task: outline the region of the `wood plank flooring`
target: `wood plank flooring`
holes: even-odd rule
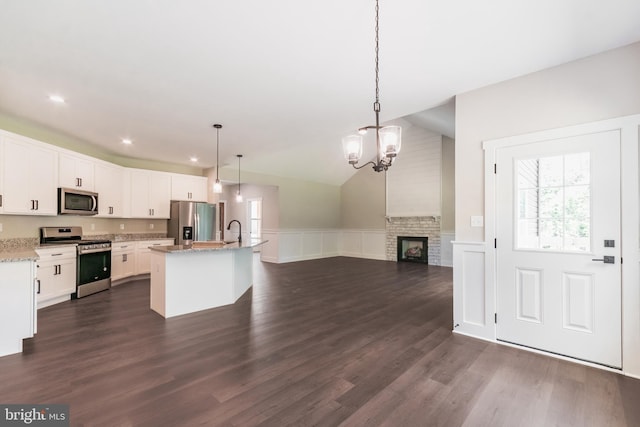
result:
[[[0,358],[0,403],[69,403],[72,426],[531,426],[640,426],[640,381],[612,373],[458,335],[452,334],[452,272],[450,268],[339,257],[279,265],[255,262],[254,287],[234,305],[166,320],[149,309],[149,281],[132,282],[86,298],[59,304],[39,311],[39,331],[36,337],[25,342],[25,353]]]

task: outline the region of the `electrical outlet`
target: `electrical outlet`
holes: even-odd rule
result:
[[[0,232],[4,231],[3,230],[3,226],[1,222],[0,224]]]
[[[124,224],[120,224],[120,230],[124,230],[125,229],[125,225]]]
[[[154,229],[154,224],[152,223],[149,224],[149,229]]]
[[[91,230],[95,230],[95,224],[93,223],[91,224],[90,225]]]

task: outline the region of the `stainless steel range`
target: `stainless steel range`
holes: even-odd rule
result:
[[[111,288],[111,242],[108,240],[82,240],[82,227],[75,227],[44,227],[40,228],[40,245],[49,245],[72,244],[77,245],[77,254],[76,293],[72,294],[72,298],[79,298]]]

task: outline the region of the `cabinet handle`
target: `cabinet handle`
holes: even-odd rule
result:
[[[80,187],[84,186],[83,185],[82,178],[79,178]]]
[[[2,207],[2,196],[0,193],[0,207]]]
[[[41,284],[40,279],[36,279],[37,285],[37,294],[40,294],[41,292]]]
[[[39,201],[37,200],[35,200],[35,210],[39,210]]]
[[[56,254],[51,254],[51,256],[60,256],[64,254],[62,253],[54,253]]]
[[[123,254],[122,256],[123,258],[123,262],[127,262],[128,258],[127,260],[127,254]]]
[[[33,200],[31,200],[31,209],[29,210],[35,210],[35,201]]]
[[[114,210],[113,211],[113,207],[109,207],[109,214],[113,214]]]

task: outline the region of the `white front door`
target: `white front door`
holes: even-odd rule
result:
[[[497,339],[617,368],[621,368],[621,282],[620,169],[620,132],[616,130],[539,142],[498,149],[496,181],[497,211]]]

